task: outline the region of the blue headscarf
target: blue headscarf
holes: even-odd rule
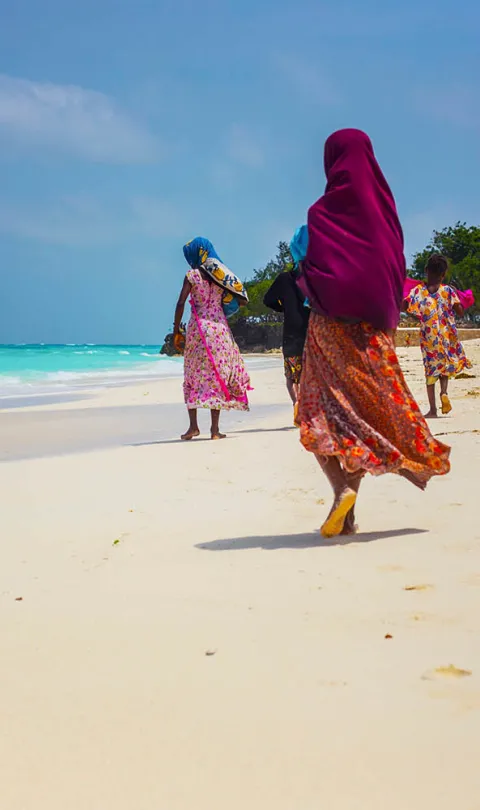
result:
[[[308,245],[308,229],[307,225],[301,225],[296,231],[290,243],[290,252],[296,267],[298,267],[299,263],[303,261],[306,257]],[[310,307],[308,298],[305,298],[303,306]]]
[[[296,266],[305,259],[307,253],[308,243],[308,229],[307,225],[301,225],[296,231],[290,243],[290,252]]]
[[[207,239],[203,237],[196,237],[185,245],[183,248],[184,255],[187,262],[193,269],[197,269],[204,264],[207,258],[217,259],[218,261],[222,261],[216,252],[212,243]]]
[[[202,268],[214,282],[224,289],[222,301],[222,307],[227,319],[238,313],[239,303],[237,296],[248,302],[248,297],[245,287],[237,276],[225,266],[216,252],[212,243],[204,237],[196,237],[183,247],[184,256],[188,264],[194,269]]]

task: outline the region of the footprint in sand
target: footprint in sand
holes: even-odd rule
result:
[[[447,678],[450,679],[459,679],[471,676],[473,671],[464,669],[451,665],[437,667],[436,669],[426,672],[422,677],[423,680],[434,680]]]
[[[433,589],[435,587],[431,584],[414,584],[416,585],[405,586],[404,589],[406,591],[425,591]]]

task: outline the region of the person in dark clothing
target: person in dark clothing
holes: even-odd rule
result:
[[[305,304],[305,300],[297,285],[297,280],[300,274],[298,267],[306,253],[306,246],[302,247],[302,237],[306,237],[306,226],[302,226],[296,233],[291,244],[291,252],[297,267],[289,271],[283,272],[278,275],[264,297],[264,304],[269,308],[284,315],[282,347],[284,358],[284,365],[287,388],[295,408],[297,403],[301,376],[303,351],[307,330],[310,310]]]

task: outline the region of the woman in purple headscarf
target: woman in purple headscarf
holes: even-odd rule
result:
[[[354,510],[361,479],[367,471],[372,474],[397,473],[423,490],[432,475],[442,475],[449,471],[449,448],[434,439],[405,381],[396,356],[393,338],[399,319],[406,273],[402,231],[392,193],[376,160],[370,138],[359,130],[348,129],[335,132],[326,142],[324,159],[327,182],[325,193],[310,209],[308,215],[309,244],[300,285],[312,308],[305,348],[299,415],[302,442],[306,449],[313,452],[331,483],[334,493],[334,504],[320,532],[327,537],[355,532]]]

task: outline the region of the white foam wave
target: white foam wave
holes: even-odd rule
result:
[[[157,362],[142,363],[128,368],[104,369],[85,371],[63,371],[49,372],[34,380],[26,381],[20,377],[8,376],[0,376],[0,398],[25,395],[34,396],[59,391],[66,392],[115,386],[123,386],[139,382],[183,375],[183,362],[169,358],[159,357]]]
[[[22,382],[21,378],[7,375],[0,375],[0,387],[4,386],[19,384]]]
[[[139,377],[160,377],[181,374],[183,371],[183,365],[177,361],[165,360],[161,363],[155,364],[150,363],[146,364],[141,364],[128,368],[104,369],[85,371],[61,371],[51,372],[45,375],[45,380],[53,382],[58,381],[78,381],[123,378],[128,379],[130,378],[135,379]]]

